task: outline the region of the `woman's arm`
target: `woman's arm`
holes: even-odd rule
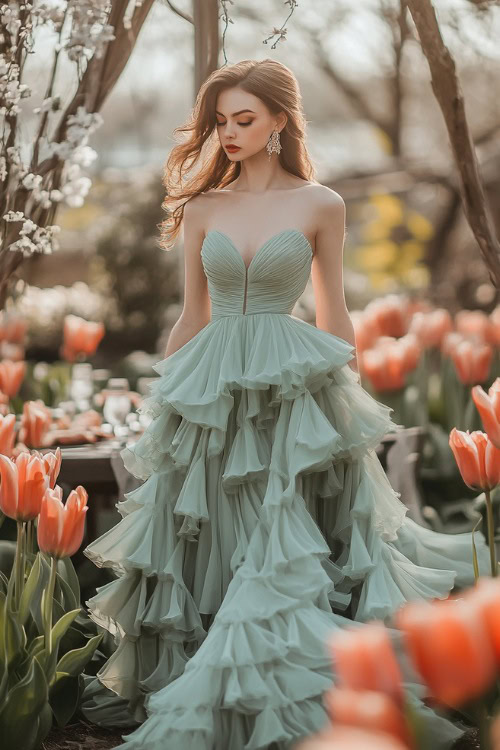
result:
[[[315,241],[316,247],[312,267],[312,281],[315,300],[317,327],[346,340],[356,347],[354,328],[346,306],[343,281],[343,252],[346,222],[346,210],[344,201],[338,193],[324,186],[317,211],[317,231]],[[356,353],[355,357],[347,363],[355,373],[359,374]]]
[[[200,203],[204,198],[201,196],[196,196],[186,203],[183,217],[184,239],[183,247],[184,255],[184,295],[183,308],[181,314],[171,330],[166,347],[165,358],[171,355],[185,344],[210,321],[210,301],[206,276],[203,268],[201,256],[201,248],[204,237],[203,218]]]

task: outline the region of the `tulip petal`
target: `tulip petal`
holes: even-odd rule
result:
[[[492,397],[485,392],[482,387],[478,385],[473,387],[471,392],[473,400],[479,412],[485,432],[498,449],[500,447],[500,421],[497,415],[494,403]],[[497,402],[500,404],[500,397]],[[492,388],[489,391],[493,393]]]
[[[19,491],[18,493],[18,472],[16,464],[6,456],[0,453],[0,473],[1,477],[0,492],[0,508],[5,515],[17,521]]]
[[[473,489],[482,489],[479,456],[477,446],[468,431],[464,432],[453,428],[449,437],[449,444],[452,450],[461,475],[466,485]]]

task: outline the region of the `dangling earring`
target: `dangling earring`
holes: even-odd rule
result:
[[[279,131],[274,130],[266,145],[266,148],[269,155],[269,161],[273,152],[279,154],[282,148],[279,135]]]

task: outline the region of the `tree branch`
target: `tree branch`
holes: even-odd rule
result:
[[[495,288],[500,288],[500,245],[496,236],[493,222],[480,179],[478,166],[473,143],[469,131],[461,88],[456,73],[455,62],[443,40],[431,0],[406,0],[418,31],[422,48],[429,64],[432,88],[442,111],[460,178],[460,189],[465,215],[476,239],[489,272],[491,281]]]

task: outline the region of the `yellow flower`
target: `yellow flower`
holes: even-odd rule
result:
[[[356,254],[356,259],[361,269],[367,272],[384,270],[394,264],[398,256],[398,248],[396,244],[389,240],[384,240],[367,246],[363,246],[357,249]]]
[[[379,210],[380,218],[384,223],[392,225],[403,223],[403,212],[404,206],[401,200],[395,196],[388,194],[375,193],[370,196],[370,201],[376,204]]]
[[[406,224],[411,234],[416,238],[423,241],[428,240],[433,234],[433,225],[422,215],[413,211],[409,211],[408,214]]]

